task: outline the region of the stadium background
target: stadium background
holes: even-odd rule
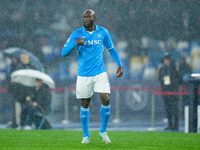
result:
[[[193,72],[199,72],[200,68],[199,64],[200,60],[200,40],[200,12],[198,0],[122,0],[81,0],[40,0],[36,1],[30,0],[7,0],[1,2],[0,9],[0,85],[1,89],[0,98],[0,123],[5,124],[10,120],[11,114],[9,97],[6,91],[7,85],[7,78],[9,70],[10,61],[3,56],[2,50],[11,47],[19,47],[24,48],[36,55],[41,60],[45,67],[45,71],[53,78],[56,83],[56,89],[53,89],[52,109],[53,107],[54,124],[58,123],[57,127],[63,128],[72,127],[65,124],[70,120],[75,128],[75,123],[79,123],[79,101],[75,99],[75,91],[74,91],[77,72],[77,64],[76,51],[73,52],[72,56],[65,58],[60,58],[60,53],[65,42],[72,31],[82,26],[82,14],[86,9],[91,8],[96,12],[97,18],[96,23],[107,28],[109,30],[116,48],[121,58],[124,65],[124,76],[116,81],[115,76],[116,65],[109,54],[105,51],[105,61],[112,88],[111,101],[112,111],[111,122],[116,126],[127,126],[130,128],[134,126],[141,127],[139,126],[151,127],[151,112],[152,96],[155,101],[155,116],[156,126],[165,126],[164,113],[164,107],[160,96],[154,95],[154,91],[159,89],[159,84],[157,80],[157,71],[160,65],[160,60],[166,50],[170,52],[175,62],[178,64],[181,57],[185,57]],[[91,122],[99,122],[99,117],[100,101],[96,93],[92,99],[91,114]],[[184,102],[180,100],[180,120],[183,121],[183,106]],[[121,125],[114,123],[120,120],[125,123]],[[123,101],[123,105],[119,105],[118,101]]]

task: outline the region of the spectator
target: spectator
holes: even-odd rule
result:
[[[10,90],[12,91],[13,97],[13,103],[12,105],[14,106],[13,117],[12,116],[13,120],[12,121],[13,123],[9,126],[8,127],[16,128],[20,128],[21,126],[21,107],[22,105],[25,101],[27,95],[30,95],[31,91],[32,93],[32,88],[30,87],[25,86],[21,84],[15,83],[12,83],[11,87],[13,84],[15,85],[11,88],[10,86]],[[20,61],[18,65],[15,64],[15,68],[13,68],[13,70],[28,69],[36,69],[30,64],[29,57],[27,54],[23,53],[22,55],[21,53]]]
[[[26,97],[26,101],[23,105],[21,118],[22,126],[24,126],[24,129],[31,129],[32,123],[34,122],[36,126],[36,128],[38,127],[41,120],[41,117],[48,115],[50,111],[50,107],[51,93],[49,87],[45,84],[40,79],[36,79],[33,94],[30,95]],[[45,125],[44,123],[43,129],[50,129],[51,127],[49,123],[46,119]]]
[[[173,62],[169,53],[165,53],[164,57],[162,59],[163,67],[160,68],[159,73],[159,79],[161,87],[161,90],[164,92],[178,92],[179,88],[179,86],[181,83],[181,79],[179,71],[177,70],[175,65]],[[179,128],[179,116],[178,111],[179,113],[178,106],[179,97],[178,95],[174,95],[169,93],[165,93],[162,97],[163,98],[166,111],[166,116],[168,120],[168,126],[164,129],[167,130],[173,130],[177,131]]]
[[[35,69],[35,67],[30,64],[29,56],[27,54],[23,53],[22,53],[20,57],[21,62],[16,69],[18,70],[21,69]]]
[[[18,64],[19,66],[19,61],[17,57],[13,56],[11,59],[11,65],[9,74],[8,83],[8,91],[11,101],[12,118],[11,120],[12,120],[11,124],[8,125],[9,128],[16,128],[17,126],[16,119],[15,108],[15,104],[17,100],[16,98],[18,93],[17,90],[19,86],[19,84],[12,82],[11,81],[10,77],[11,73],[12,73],[17,70]]]

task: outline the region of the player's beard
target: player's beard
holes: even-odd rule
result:
[[[86,24],[83,22],[85,28],[89,28],[93,27],[94,23],[92,22],[88,22],[90,23]]]

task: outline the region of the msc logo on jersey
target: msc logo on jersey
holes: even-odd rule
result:
[[[100,45],[102,40],[88,40],[86,44],[89,45]]]

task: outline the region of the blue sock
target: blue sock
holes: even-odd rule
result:
[[[86,136],[90,137],[89,128],[89,123],[90,113],[89,108],[85,108],[81,106],[80,112],[80,116],[81,120],[83,133],[83,137],[87,137]]]
[[[111,112],[110,109],[110,105],[106,106],[105,105],[101,105],[100,113],[101,115],[101,125],[100,132],[106,132],[107,127]]]

